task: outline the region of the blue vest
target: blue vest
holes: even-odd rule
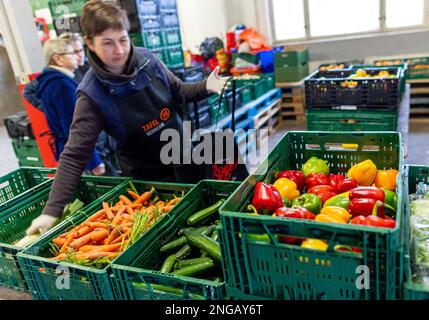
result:
[[[78,87],[77,94],[83,94],[90,98],[100,110],[104,118],[105,125],[104,130],[117,141],[119,149],[125,143],[127,136],[121,115],[114,101],[115,96],[129,95],[144,89],[150,79],[148,75],[159,78],[165,85],[170,92],[171,91],[167,76],[163,69],[156,61],[153,54],[144,48],[136,48],[138,71],[135,79],[122,82],[113,82],[102,78],[94,72],[92,68],[87,72],[83,80]]]

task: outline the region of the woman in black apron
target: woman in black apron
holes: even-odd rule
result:
[[[185,84],[172,74],[158,58],[145,49],[133,47],[128,36],[129,24],[126,13],[115,2],[109,1],[91,0],[84,5],[81,21],[89,51],[89,60],[91,67],[78,89],[78,99],[68,141],[62,154],[47,204],[41,216],[33,220],[31,227],[27,230],[27,234],[33,234],[39,230],[43,233],[52,226],[68,201],[70,201],[85,166],[91,155],[90,149],[94,147],[99,133],[104,130],[113,138],[118,149],[120,165],[125,175],[138,179],[162,181],[183,181],[192,176],[197,176],[191,167],[174,164],[164,165],[159,157],[164,144],[159,140],[164,129],[174,129],[182,135],[182,115],[177,103],[183,100],[196,101],[204,99],[211,93],[220,93],[226,84],[227,78],[218,77],[218,68],[204,81],[193,84]],[[172,152],[185,152],[179,143],[174,145]]]

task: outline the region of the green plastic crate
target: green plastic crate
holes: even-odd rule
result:
[[[24,249],[12,244],[23,238],[27,229],[31,224],[32,221],[40,215],[48,199],[50,188],[46,188],[1,212],[0,219],[0,286],[3,286],[14,289],[24,291],[28,290],[28,282],[24,279],[20,265],[17,260],[16,254]],[[77,197],[87,205],[109,191],[120,182],[126,180],[122,178],[96,177],[92,176],[83,176],[74,197]],[[61,226],[61,223],[50,230],[47,234],[49,234]]]
[[[242,80],[240,79],[236,79],[237,87],[238,88],[240,88],[247,85],[250,86],[251,91],[252,95],[252,100],[256,100],[257,99],[266,93],[266,79],[261,75],[260,75],[256,77],[258,78]]]
[[[302,46],[294,46],[296,47],[291,46],[280,52],[275,52],[274,57],[274,63],[275,67],[294,67],[299,66],[309,61],[309,53],[307,48]]]
[[[417,283],[413,282],[412,269],[413,254],[410,248],[410,228],[409,221],[411,214],[409,194],[415,193],[419,182],[423,182],[429,185],[429,166],[407,165],[405,167],[406,178],[404,182],[405,204],[405,217],[404,221],[405,243],[404,268],[405,272],[404,293],[404,300],[429,300],[429,288]]]
[[[308,63],[304,63],[298,66],[276,66],[274,67],[275,79],[276,83],[294,82],[298,82],[302,80],[309,75],[309,67]]]
[[[221,219],[224,232],[219,235],[223,254],[226,259],[223,266],[228,295],[236,299],[374,299],[396,299],[400,294],[401,286],[398,276],[401,272],[400,265],[403,241],[400,231],[403,211],[402,170],[403,156],[400,134],[391,132],[382,133],[372,132],[358,133],[348,132],[342,133],[320,132],[288,132],[281,140],[253,176],[248,177],[221,208]],[[254,187],[258,181],[272,183],[278,173],[286,169],[297,170],[312,156],[328,160],[332,172],[346,174],[351,166],[367,159],[372,159],[379,169],[399,168],[400,173],[397,180],[398,203],[397,224],[395,229],[374,228],[351,225],[340,225],[311,221],[277,218],[269,216],[253,216],[245,213],[253,195]],[[279,244],[275,237],[276,234],[284,234],[301,238],[315,238],[329,241],[329,247],[327,252],[304,249],[298,246]],[[357,269],[361,265],[368,266],[370,270],[370,290],[360,290],[356,287]],[[361,248],[363,253],[338,252],[333,249],[338,244]],[[249,235],[268,234],[271,242],[260,241]]]
[[[134,45],[138,47],[142,47],[144,46],[144,42],[143,35],[142,33],[130,33],[129,36]]]
[[[349,111],[319,110],[310,109],[312,110],[307,110],[307,130],[312,131],[330,131],[334,132],[343,131],[398,131],[398,119],[397,110],[387,111]]]
[[[237,90],[240,94],[240,98],[243,104],[243,105],[248,103],[252,101],[252,86],[250,83],[249,85],[245,85],[241,87]]]
[[[265,84],[265,92],[268,92],[275,88],[275,77],[273,73],[268,73],[270,74],[264,74]]]
[[[164,53],[166,61],[167,66],[170,68],[176,68],[184,65],[184,60],[183,51],[181,46],[176,47],[164,48]]]
[[[143,32],[143,41],[144,47],[145,47],[150,50],[155,50],[162,49],[163,47],[162,32],[160,31],[145,31],[147,32]]]
[[[0,216],[4,210],[18,203],[50,186],[52,182],[51,176],[55,173],[56,169],[22,167],[1,177],[0,178]]]
[[[220,283],[197,278],[178,276],[171,274],[163,274],[158,271],[166,257],[159,252],[160,247],[170,241],[176,239],[178,231],[187,226],[187,219],[195,213],[215,203],[222,198],[227,199],[240,184],[236,182],[205,180],[195,186],[184,198],[186,208],[179,215],[171,216],[162,229],[148,231],[148,237],[138,241],[133,248],[116,260],[112,267],[116,284],[117,299],[126,300],[170,300],[199,299],[220,300],[225,297],[224,283]],[[158,286],[167,286],[169,290],[165,291],[158,288]]]
[[[31,292],[34,298],[40,300],[113,300],[115,296],[111,283],[110,270],[110,264],[103,269],[97,269],[64,262],[55,261],[51,259],[50,246],[54,238],[83,222],[86,218],[99,210],[102,206],[102,202],[117,203],[119,195],[124,194],[131,189],[130,181],[127,180],[111,190],[111,191],[92,203],[90,207],[82,211],[83,213],[75,216],[71,221],[65,221],[62,225],[46,235],[42,237],[35,243],[18,254],[18,259],[23,271]],[[131,181],[139,193],[150,190],[152,186],[156,188],[158,196],[162,199],[173,194],[180,195],[184,192],[188,192],[193,185],[135,181]],[[69,289],[65,290],[60,289],[55,285],[58,278],[56,271],[58,267],[67,267],[69,272],[70,285]],[[153,227],[157,229],[161,227],[170,216],[185,209],[183,205],[180,203]]]
[[[220,105],[219,104],[219,95],[216,94],[209,97],[210,112],[210,116],[212,124],[214,124],[221,120],[227,116],[228,116],[229,112],[227,101],[225,96]]]
[[[429,57],[419,57],[417,58],[401,59],[379,60],[374,61],[374,64],[378,66],[398,66],[406,64],[407,65],[406,80],[419,79],[425,79],[429,78]]]
[[[12,139],[12,145],[20,166],[42,167],[44,166],[43,162],[36,140],[31,139],[27,140],[23,139]]]
[[[259,55],[255,55],[247,53],[232,53],[232,65],[235,66],[236,60],[239,58],[247,62],[257,65],[260,63]]]
[[[180,28],[176,28],[178,29],[167,30],[163,30],[162,32],[162,36],[163,44],[166,46],[179,46],[182,44],[180,32]]]

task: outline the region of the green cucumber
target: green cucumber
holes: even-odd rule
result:
[[[176,255],[173,254],[168,257],[165,260],[160,270],[160,272],[165,273],[169,273],[172,271],[176,261]]]
[[[220,263],[221,259],[221,251],[219,243],[208,237],[191,231],[185,230],[184,234],[187,239],[189,244],[202,250],[207,252],[209,256],[210,256]]]
[[[160,248],[160,252],[162,253],[166,253],[182,247],[187,244],[187,240],[186,237],[182,236],[174,240],[169,242],[165,244]],[[193,230],[194,231],[200,233],[210,229],[209,228],[211,227],[204,226],[206,227],[201,227],[196,229],[192,228]]]
[[[190,254],[192,250],[190,245],[188,244],[187,244],[184,246],[175,254],[176,260],[181,260],[185,258]]]
[[[217,241],[218,239],[217,230],[215,229],[212,234],[211,237],[212,240]]]
[[[212,258],[208,257],[201,257],[203,258],[198,258],[183,260],[177,262],[176,267],[178,269],[182,269],[182,268],[197,264],[209,261],[212,261]]]
[[[213,268],[214,264],[213,260],[209,260],[201,263],[196,264],[174,271],[173,274],[183,276],[187,276],[191,277],[205,272]]]
[[[217,202],[211,206],[204,209],[194,214],[190,217],[188,218],[187,223],[190,227],[191,226],[195,225],[209,217],[215,213],[219,211],[218,210],[225,200],[223,199],[222,199]]]

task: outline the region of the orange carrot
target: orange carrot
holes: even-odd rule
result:
[[[135,211],[129,206],[126,207],[126,212],[130,215],[134,215],[135,213]]]
[[[74,232],[73,235],[74,239],[80,238],[81,237],[89,233],[90,231],[91,233],[91,229],[87,226],[82,226],[79,230]]]
[[[149,191],[145,192],[138,197],[139,198],[134,201],[135,204],[145,204],[152,196],[155,191],[155,188],[151,187],[153,188]]]
[[[112,221],[111,225],[115,225],[119,224],[119,222],[122,218],[122,213],[125,211],[126,207],[127,206],[122,206],[120,210],[116,213],[116,215]]]
[[[176,205],[170,205],[168,204],[162,208],[162,212],[165,213],[166,213],[172,210],[175,206]]]
[[[165,206],[166,205],[164,201],[158,201],[156,204],[157,207],[160,208]]]
[[[92,233],[96,231],[94,231],[92,232],[87,234],[77,239],[70,243],[70,248],[74,249],[78,249],[83,246],[91,242],[92,238]]]
[[[139,194],[136,193],[130,190],[129,189],[128,194],[135,200],[137,200],[139,198]]]
[[[125,239],[129,237],[131,233],[131,229],[129,230],[115,239],[115,240],[112,241],[112,244],[121,243],[123,239]]]
[[[134,221],[134,216],[126,214],[123,214],[122,216],[124,220],[126,220],[132,222]]]
[[[66,253],[62,253],[58,255],[57,256],[52,258],[54,260],[63,260],[67,258],[67,254]]]
[[[129,200],[125,195],[121,195],[120,194],[119,199],[123,201],[123,204],[127,205],[131,205],[132,204],[131,200]]]
[[[74,234],[72,233],[70,233],[67,238],[60,250],[59,253],[66,253],[74,238]]]
[[[112,241],[118,237],[121,233],[119,229],[120,228],[115,228],[109,235],[105,240],[104,243],[106,245],[111,244]]]
[[[103,209],[105,210],[107,218],[110,220],[112,220],[114,217],[114,215],[111,210],[108,204],[109,203],[103,202],[102,205],[103,205]]]
[[[121,200],[117,202],[114,206],[114,208],[119,207],[123,205],[123,200],[122,202]]]
[[[111,260],[112,260],[120,255],[122,252],[114,252],[116,253],[112,253],[106,257]]]
[[[91,240],[95,241],[99,241],[107,237],[108,235],[108,231],[104,229],[95,229],[92,233],[91,231],[92,237],[91,235]]]
[[[61,247],[63,246],[66,240],[66,238],[62,237],[58,237],[52,240],[54,241],[52,241],[56,246]]]
[[[98,245],[100,246],[94,245],[86,245],[80,248],[80,252],[100,251],[107,252],[113,252],[119,249],[122,246],[119,244],[110,244],[108,245]]]
[[[181,197],[177,197],[172,199],[166,204],[169,205],[175,205],[181,201],[182,199]]]
[[[93,251],[91,251],[89,252],[76,254],[75,259],[80,260],[95,260],[101,258],[107,257],[110,255],[112,255],[112,252]]]
[[[91,223],[87,223],[87,226],[92,230],[96,228],[107,229],[108,227],[106,223],[100,222],[89,222]]]
[[[85,222],[93,222],[97,220],[102,218],[105,214],[105,210],[103,209],[99,211],[94,214],[87,219],[86,220]]]

